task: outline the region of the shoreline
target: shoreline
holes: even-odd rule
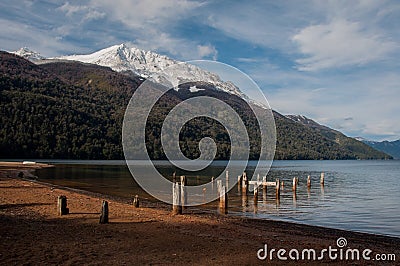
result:
[[[132,203],[132,199],[125,197],[107,194],[76,188],[45,182],[41,180],[31,179],[20,179],[23,181],[33,182],[48,187],[66,191],[96,198],[100,198],[117,202],[122,204],[126,204],[130,205]],[[381,234],[377,233],[357,231],[323,226],[297,222],[291,221],[280,220],[272,218],[267,219],[259,218],[255,218],[247,216],[241,216],[240,213],[234,213],[230,212],[225,216],[239,219],[259,221],[262,223],[262,221],[267,221],[279,223],[296,225],[301,226],[308,226],[314,228],[318,228],[322,230],[329,230],[338,231],[357,234],[364,234],[379,237],[384,237],[399,239],[400,241],[400,236]],[[168,204],[163,202],[157,201],[151,201],[140,199],[141,206],[148,208],[161,208],[159,209],[170,211],[172,207]],[[191,207],[186,207],[190,209],[190,214],[205,213],[216,216],[220,216],[217,212],[217,208],[213,210],[206,209],[193,206]]]
[[[400,238],[382,235],[369,234],[273,220],[264,220],[232,215],[224,216],[194,208],[186,208],[183,215],[172,216],[169,205],[142,202],[139,209],[118,198],[97,193],[62,187],[42,182],[9,178],[0,175],[0,230],[3,241],[0,245],[0,260],[14,264],[27,263],[61,264],[80,263],[129,264],[133,262],[149,264],[153,263],[172,264],[217,264],[228,265],[271,263],[279,263],[276,258],[272,261],[259,261],[256,252],[266,244],[272,248],[308,248],[321,249],[336,245],[336,240],[340,237],[345,237],[351,248],[369,248],[375,252],[396,254],[400,248]],[[58,195],[66,195],[71,214],[64,216],[56,216],[56,199]],[[98,223],[102,199],[108,200],[110,205],[110,224],[102,225]],[[63,261],[62,252],[69,252],[73,258]],[[94,257],[82,250],[82,242],[93,253]],[[47,258],[45,253],[51,250],[58,255]],[[287,261],[298,264],[308,264],[312,261],[299,261]],[[353,264],[364,264],[364,261],[352,261]],[[342,262],[325,260],[334,264]],[[100,235],[92,233],[100,230]],[[40,248],[34,248],[38,243]],[[26,253],[21,257],[21,251]]]

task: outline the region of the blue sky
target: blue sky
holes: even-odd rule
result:
[[[164,1],[85,0],[81,1],[0,1],[0,49],[11,51],[26,46],[46,56],[52,56],[87,53],[116,44],[129,42],[145,50],[152,50],[179,60],[212,59],[235,66],[253,78],[263,90],[272,108],[284,114],[302,114],[341,131],[350,136],[360,136],[375,140],[394,140],[400,138],[400,1],[358,1],[238,1],[194,1],[178,0]]]

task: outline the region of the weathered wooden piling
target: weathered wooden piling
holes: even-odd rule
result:
[[[133,202],[132,203],[135,208],[138,208],[139,206],[139,196],[137,195],[135,195],[134,199],[133,197]]]
[[[69,208],[67,208],[67,200],[66,196],[62,195],[58,197],[57,205],[57,209],[58,213],[60,216],[69,214]]]
[[[259,188],[260,187],[256,186],[254,188],[254,196],[253,201],[254,199],[254,205],[257,205],[258,204],[258,200]]]
[[[100,219],[99,223],[102,224],[107,224],[109,221],[109,215],[108,202],[105,200],[103,200],[102,203],[102,207],[101,212]]]
[[[215,181],[214,180],[214,176],[212,176],[211,181],[212,190],[214,190],[214,185]]]
[[[246,173],[244,171],[242,181],[242,194],[247,194],[248,188],[248,182]]]
[[[320,183],[323,187],[324,183],[324,174],[322,171],[320,179]]]
[[[220,192],[222,188],[222,180],[217,180],[216,184],[217,182],[217,194],[219,197],[220,193]]]
[[[311,177],[312,176],[308,175],[307,180],[307,187],[310,188],[311,188]]]
[[[267,183],[266,176],[263,176],[263,181],[262,179],[263,185],[263,191],[267,192],[266,191],[267,189],[266,181]]]
[[[228,212],[228,203],[227,188],[224,186],[222,186],[220,190],[219,200],[219,213],[222,214],[227,214]]]
[[[174,182],[172,187],[173,193],[173,199],[172,214],[175,215],[182,214],[181,197],[181,190],[180,186],[178,182]]]
[[[187,201],[187,188],[186,190],[187,181],[186,176],[180,176],[181,192],[181,203],[182,209],[184,209],[188,202]]]
[[[173,172],[172,182],[175,183],[176,181],[176,172]]]
[[[237,178],[238,190],[239,194],[241,192],[242,182],[242,177],[240,174]]]
[[[281,186],[280,181],[279,179],[276,179],[276,198],[279,199],[280,197],[280,190]]]
[[[292,187],[292,191],[295,192],[296,192],[297,188],[297,181],[295,176],[293,179]]]

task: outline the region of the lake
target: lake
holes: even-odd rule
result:
[[[229,191],[229,214],[253,217],[261,219],[272,219],[341,229],[400,237],[400,160],[382,161],[274,161],[267,177],[267,181],[273,181],[277,178],[284,181],[285,185],[282,191],[279,203],[275,200],[275,189],[268,187],[266,195],[260,192],[257,209],[253,206],[253,197],[250,192],[245,203],[236,186]],[[38,169],[37,174],[40,180],[60,185],[117,196],[127,198],[131,198],[134,193],[148,200],[155,200],[141,189],[133,179],[124,161],[91,161],[41,160],[49,163],[56,164],[56,168]],[[225,162],[221,161],[214,162],[210,167],[193,175],[185,172],[179,171],[167,163],[160,161],[155,161],[156,169],[168,178],[172,177],[172,172],[177,171],[177,175],[186,174],[189,181],[189,185],[207,183],[213,176],[217,176],[224,171]],[[291,186],[293,177],[299,177],[299,183],[296,196],[293,195]],[[321,172],[325,172],[325,184],[322,188],[319,182]],[[255,162],[250,162],[246,171],[250,174],[254,171]],[[307,189],[306,181],[309,174],[312,180],[311,189]],[[217,210],[215,202],[202,207]]]

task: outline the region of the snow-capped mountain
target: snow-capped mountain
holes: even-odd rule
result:
[[[26,47],[23,47],[16,51],[12,52],[11,53],[15,54],[29,60],[34,62],[35,61],[42,60],[46,59],[40,53],[33,51]]]
[[[194,65],[177,61],[165,56],[149,51],[142,50],[127,44],[121,44],[106,48],[91,54],[83,55],[74,55],[57,57],[51,59],[71,60],[100,65],[109,67],[118,72],[125,71],[131,71],[147,79],[149,79],[167,86],[178,88],[178,85],[187,82],[205,81],[211,83],[218,89],[243,98],[248,100],[248,97],[241,92],[238,87],[231,82],[227,81],[222,81],[218,75],[202,69]]]

